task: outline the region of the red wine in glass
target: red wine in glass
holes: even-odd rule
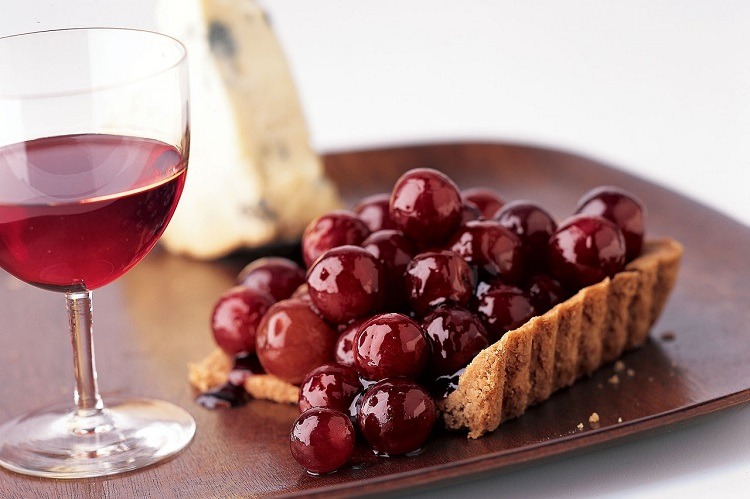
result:
[[[3,190],[14,193],[17,201],[0,203],[0,266],[24,281],[42,288],[59,291],[81,288],[93,290],[118,278],[138,262],[156,243],[175,209],[184,185],[186,164],[181,154],[173,147],[155,140],[102,134],[82,134],[37,139],[0,148],[0,184]]]
[[[0,422],[0,467],[28,475],[59,479],[75,479],[106,476],[142,468],[176,455],[189,444],[195,433],[195,421],[187,411],[166,400],[110,394],[104,399],[99,392],[94,349],[92,291],[116,280],[145,257],[165,229],[183,192],[190,141],[189,84],[186,49],[178,40],[156,33],[122,28],[74,28],[0,37],[0,268],[32,285],[60,293],[65,299],[73,358],[74,391],[72,403],[60,403],[29,411]],[[34,327],[29,333],[38,341],[47,341]],[[19,334],[3,330],[0,334]]]

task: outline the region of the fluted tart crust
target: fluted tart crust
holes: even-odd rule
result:
[[[460,377],[457,389],[439,403],[446,426],[452,429],[468,428],[470,437],[476,438],[497,428],[500,423],[523,414],[528,407],[545,400],[556,390],[571,385],[579,378],[618,358],[626,350],[640,346],[647,340],[649,330],[658,317],[676,281],[683,247],[671,238],[646,241],[642,254],[612,278],[582,289],[575,295],[544,314],[533,318],[522,326],[505,334],[501,339],[478,354]]]

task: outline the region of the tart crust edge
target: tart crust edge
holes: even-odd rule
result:
[[[450,429],[468,429],[469,438],[477,438],[496,429],[502,422],[523,414],[528,407],[545,400],[558,389],[571,385],[578,379],[619,358],[624,351],[640,346],[646,341],[650,329],[659,316],[676,281],[683,249],[677,241],[665,238],[647,241],[640,256],[628,264],[623,271],[594,285],[582,289],[575,295],[544,314],[533,318],[522,326],[505,334],[501,339],[478,354],[460,377],[457,389],[438,404],[446,425]]]

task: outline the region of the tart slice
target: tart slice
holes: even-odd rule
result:
[[[656,239],[645,242],[642,254],[613,277],[582,289],[578,293],[541,315],[534,317],[518,328],[504,334],[500,340],[481,351],[465,369],[455,390],[438,404],[445,426],[451,429],[467,429],[469,437],[476,438],[494,430],[504,421],[522,415],[528,407],[544,401],[555,391],[571,385],[582,376],[591,374],[604,365],[618,359],[624,351],[641,346],[647,339],[650,328],[658,318],[676,281],[683,249],[679,243],[671,239]],[[201,393],[226,383],[233,364],[231,357],[218,349],[198,363],[190,365],[189,380]],[[296,405],[300,388],[271,374],[256,374],[245,378],[244,388],[254,398]]]
[[[575,212],[558,224],[544,208],[529,200],[506,202],[488,192],[461,191],[450,178],[435,169],[419,168],[406,172],[395,184],[386,204],[382,196],[365,199],[354,212],[334,211],[313,220],[302,235],[301,247],[306,273],[295,262],[253,263],[241,275],[241,288],[229,290],[220,297],[211,320],[214,337],[226,355],[238,355],[234,362],[221,352],[192,368],[191,381],[202,390],[226,379],[227,384],[205,396],[201,401],[233,406],[251,397],[298,404],[301,413],[292,430],[292,455],[309,471],[331,470],[341,465],[341,459],[327,460],[332,444],[340,457],[353,450],[352,425],[376,453],[391,455],[415,452],[424,444],[439,416],[448,429],[467,429],[469,438],[478,438],[563,388],[645,342],[675,283],[682,253],[682,245],[670,239],[644,240],[645,206],[634,194],[608,185],[584,193]],[[246,368],[254,360],[262,370]],[[334,421],[338,437],[330,433]]]

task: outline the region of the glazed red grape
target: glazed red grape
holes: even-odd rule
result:
[[[462,213],[461,224],[465,224],[466,222],[474,220],[478,220],[484,216],[478,206],[470,201],[464,200],[462,204]]]
[[[399,376],[410,378],[416,378],[421,374],[427,363],[430,353],[430,346],[423,330],[415,321],[404,315],[393,313],[375,315],[362,325],[355,337],[354,346],[354,366],[363,378],[374,381],[388,377]]]
[[[373,254],[382,264],[384,271],[393,274],[403,274],[412,258],[417,252],[417,248],[415,244],[401,232],[396,230],[380,230],[371,234],[362,244],[363,248]]]
[[[298,405],[301,413],[313,407],[325,407],[338,410],[347,413],[355,396],[362,388],[357,371],[352,367],[342,365],[334,363],[328,363],[314,369],[307,374],[301,384]]]
[[[309,292],[308,286],[306,282],[305,282],[295,289],[290,298],[294,298],[299,299],[312,303]]]
[[[353,211],[360,217],[372,232],[391,229],[395,229],[395,225],[390,218],[389,210],[390,194],[383,193],[372,195],[364,198],[356,204]]]
[[[463,199],[472,203],[477,206],[481,213],[483,218],[488,219],[492,219],[498,211],[504,206],[504,202],[496,192],[490,189],[481,187],[476,187],[472,188],[466,189],[463,192]]]
[[[213,309],[211,317],[211,329],[215,340],[218,346],[229,355],[233,355],[244,352],[255,352],[256,346],[256,335],[261,319],[274,302],[272,298],[263,293],[240,286],[234,286],[220,295]]]
[[[570,289],[579,289],[599,282],[606,277],[611,277],[623,269],[626,256],[626,245],[621,231],[614,223],[602,217],[585,215],[575,215],[562,223],[550,239],[548,249],[548,260],[550,273]]]
[[[354,450],[355,436],[353,426],[348,416],[341,412],[327,408],[313,408],[301,414],[294,422],[290,437],[290,450],[295,460],[309,472],[313,474],[323,474],[332,472],[347,463]]]
[[[389,213],[397,228],[416,242],[424,246],[440,243],[449,237],[462,221],[462,200],[460,192],[452,180],[439,171],[426,168],[419,168],[408,171],[397,180],[391,195]]]
[[[633,194],[623,189],[610,186],[602,186],[591,190],[584,194],[579,201],[576,213],[601,216],[615,223],[621,230],[625,239],[626,249],[626,260],[629,261],[640,255],[644,237],[644,230],[646,210],[644,204]]]
[[[506,282],[519,282],[524,274],[524,263],[521,243],[517,236],[495,221],[479,220],[467,222],[456,231],[449,242],[449,248],[486,275],[502,277]]]
[[[542,314],[564,300],[570,294],[559,281],[544,273],[536,273],[531,275],[526,284],[525,290],[538,314]]]
[[[305,271],[295,262],[289,259],[280,257],[264,257],[249,263],[239,274],[237,280],[238,284],[248,288],[257,290],[271,296],[276,301],[289,298],[299,286],[305,282]]]
[[[519,200],[508,203],[497,213],[495,218],[498,223],[517,235],[522,245],[527,268],[531,271],[539,271],[546,269],[547,247],[549,239],[558,226],[552,216],[540,206],[530,201]]]
[[[477,314],[485,326],[491,344],[500,339],[505,332],[512,330],[522,325],[537,314],[528,296],[519,288],[499,282],[494,282],[476,303]]]
[[[322,315],[332,323],[341,324],[373,312],[382,306],[385,292],[383,269],[379,261],[369,252],[362,248],[354,246],[341,246],[325,252],[309,270],[307,278],[308,289],[312,302]]]
[[[418,450],[424,443],[430,434],[437,418],[437,412],[433,400],[425,390],[415,383],[402,378],[389,378],[376,383],[368,389],[362,399],[358,417],[359,426],[363,436],[376,452],[389,455],[404,454]]]
[[[345,245],[359,245],[369,235],[370,231],[365,223],[354,213],[342,210],[336,210],[320,216],[308,224],[302,236],[302,253],[305,266],[310,267],[320,255],[333,248]]]
[[[365,321],[364,319],[354,321],[346,326],[340,333],[335,346],[334,357],[337,363],[348,366],[354,366],[354,353],[353,349],[355,337],[360,327]]]
[[[432,308],[445,303],[449,303],[466,306],[473,295],[474,287],[474,281],[471,269],[468,264],[463,258],[452,251],[444,251],[422,253],[415,256],[407,268],[405,276],[405,281],[409,304],[415,313],[422,316]]]
[[[428,371],[431,377],[436,377],[453,374],[468,364],[478,353],[489,345],[488,336],[484,326],[476,315],[463,308],[441,306],[426,316],[421,325],[426,332],[432,346],[430,359],[428,365]]]
[[[265,371],[293,384],[299,384],[308,372],[317,367],[333,360],[333,351],[337,337],[336,332],[313,311],[309,303],[299,299],[287,299],[276,303],[265,314],[258,329],[256,345],[257,355]]]
[[[405,271],[412,258],[418,252],[415,244],[400,231],[392,230],[382,230],[373,233],[362,243],[362,247],[378,259],[384,271],[385,294],[385,307],[394,310],[400,309],[406,301],[404,278]]]

